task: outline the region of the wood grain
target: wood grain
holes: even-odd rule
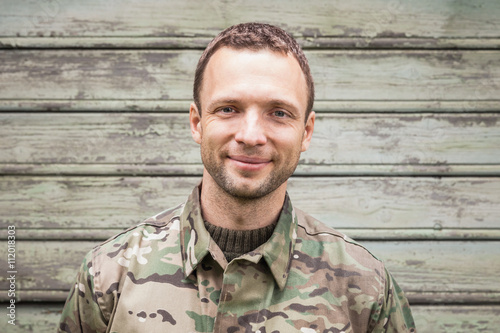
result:
[[[491,302],[499,302],[500,282],[498,278],[500,271],[500,242],[494,241],[472,241],[468,242],[440,241],[427,242],[423,241],[411,242],[379,242],[365,241],[361,242],[375,255],[385,262],[389,270],[394,276],[405,292],[409,295],[430,292],[438,293],[444,296],[450,294],[449,298],[441,299],[429,294],[427,299],[418,298],[418,302],[431,303],[438,303],[458,302],[457,298],[451,295],[455,293],[468,294],[461,299],[473,298],[475,293],[484,295],[483,301],[489,298]]]
[[[500,2],[495,0],[459,1],[406,0],[302,1],[185,1],[121,0],[115,1],[40,0],[24,2],[3,2],[0,16],[0,237],[4,238],[7,225],[16,225],[19,264],[17,326],[0,321],[0,332],[54,332],[65,297],[84,254],[96,243],[145,218],[185,200],[202,173],[198,147],[190,138],[187,118],[195,66],[202,49],[219,31],[237,22],[255,21],[277,24],[292,34],[306,51],[316,85],[316,130],[310,150],[303,155],[294,177],[289,181],[289,192],[295,205],[363,242],[373,253],[383,259],[408,294],[419,332],[494,332],[500,325],[500,125]],[[5,276],[0,276],[0,300],[6,301]],[[5,271],[5,258],[0,258],[0,270]]]
[[[469,176],[478,177],[482,176],[491,177],[500,177],[500,165],[494,164],[477,165],[473,164],[353,164],[309,164],[299,163],[294,175],[299,176],[345,176],[358,176],[362,177],[371,176],[409,176],[432,177],[452,176],[465,177]],[[75,176],[200,176],[203,171],[203,164],[132,164],[128,163],[120,164],[113,163],[107,164],[88,164],[60,163],[48,164],[26,163],[0,163],[0,173],[4,175],[17,175],[32,176],[39,175],[48,176],[61,175]]]
[[[0,99],[91,100],[191,100],[194,71],[201,51],[194,50],[61,50],[5,50],[0,53]],[[477,51],[455,50],[440,51],[426,50],[321,50],[323,51],[306,51],[316,85],[316,100],[353,101],[458,101],[464,101],[463,109],[474,109],[474,103],[486,100],[497,100],[500,83],[500,51]]]
[[[12,325],[8,324],[6,319],[1,321],[0,322],[0,329],[2,332],[17,333],[53,333],[57,331],[59,319],[64,305],[63,303],[16,303],[16,325]],[[3,310],[7,305],[7,303],[0,303]]]
[[[198,165],[198,170],[201,163],[198,146],[191,137],[187,112],[182,114],[133,113],[73,113],[62,116],[54,113],[0,113],[0,164],[49,164],[106,165],[113,164],[138,165],[138,170],[143,165]],[[442,167],[450,165],[500,165],[500,114],[341,114],[318,114],[311,148],[301,156],[301,164],[306,166],[323,167],[338,165],[436,165]]]
[[[458,178],[450,177],[440,178],[396,177],[294,177],[290,180],[288,190],[294,204],[330,226],[340,229],[408,229],[418,234],[418,229],[434,230],[434,238],[439,238],[439,231],[445,229],[499,229],[500,203],[500,179],[483,177],[477,178]],[[185,201],[188,195],[202,177],[35,177],[2,176],[0,180],[0,209],[3,213],[0,219],[0,226],[14,225],[20,229],[121,229],[134,225],[146,218]],[[463,231],[464,237],[474,237]]]
[[[500,255],[500,241],[408,241],[404,242],[368,241],[363,243],[374,254],[385,261],[387,267],[411,300],[416,299],[420,302],[425,298],[425,304],[457,302],[464,303],[473,301],[478,298],[489,303],[498,302],[500,293],[500,263],[497,259]],[[80,241],[72,241],[70,247],[61,246],[61,241],[20,241],[16,243],[17,271],[16,281],[18,289],[18,300],[30,301],[30,291],[43,291],[47,294],[53,291],[69,290],[74,281],[77,270],[84,256],[98,242]],[[8,290],[6,276],[0,276],[0,290]],[[6,267],[6,258],[0,258],[1,267]],[[7,293],[3,291],[1,300],[5,301]],[[435,297],[434,293],[438,293],[442,297]],[[447,298],[446,294],[453,295]]]
[[[448,228],[442,229],[438,224],[433,228],[416,228],[412,229],[390,228],[337,228],[337,230],[360,242],[377,240],[378,241],[396,241],[419,240],[473,240],[477,241],[500,240],[500,229],[485,228],[481,229]],[[115,235],[123,230],[123,228],[99,228],[97,233],[96,229],[80,228],[63,229],[59,228],[32,229],[21,228],[17,228],[16,240],[51,241],[71,241],[75,240],[92,241],[103,241]],[[8,234],[6,229],[5,231],[0,231],[0,238],[7,238]]]
[[[0,112],[87,112],[167,112],[182,113],[189,109],[191,100],[89,100],[24,99],[8,100],[0,100]],[[371,101],[355,100],[348,101],[316,100],[314,104],[314,112],[319,113],[422,113],[449,113],[453,112],[470,113],[479,113],[486,112],[491,113],[499,111],[499,102],[494,100],[478,100],[471,101],[458,100],[454,101],[430,100],[402,100],[398,101],[390,100]],[[478,95],[483,94],[480,90]]]
[[[469,333],[494,332],[500,325],[500,305],[476,306],[467,306],[445,305],[443,306],[412,306],[412,312],[419,332],[446,333]],[[7,325],[6,320],[0,321],[0,328],[3,332],[18,333],[52,333],[56,331],[63,305],[62,303],[25,303],[18,305],[18,320],[16,326]],[[2,309],[6,303],[0,303]]]
[[[413,306],[412,311],[418,331],[418,332],[439,333],[466,333],[495,332],[500,326],[500,306],[476,306]]]
[[[0,37],[0,49],[81,49],[204,49],[213,37],[101,37],[42,37]],[[472,37],[460,38],[440,37],[436,38],[420,37],[408,38],[404,36],[382,37],[327,37],[295,36],[298,43],[304,50],[327,49],[433,49],[496,50],[500,49],[500,38],[494,37],[481,39]]]
[[[256,21],[277,24],[296,36],[303,37],[350,37],[379,38],[385,37],[412,38],[420,37],[429,38],[447,37],[452,38],[488,38],[499,37],[500,18],[499,20],[500,5],[495,1],[482,0],[471,3],[448,0],[436,2],[429,0],[416,2],[409,0],[388,1],[376,0],[368,2],[360,0],[347,2],[333,1],[321,1],[305,2],[297,0],[283,2],[255,1],[249,2],[240,0],[229,3],[222,1],[170,1],[162,4],[152,0],[138,2],[131,0],[114,1],[113,5],[98,1],[85,2],[56,0],[30,2],[23,5],[16,2],[3,4],[0,28],[4,36],[67,37],[92,37],[96,36],[115,37],[150,37],[154,36],[171,37],[213,36],[226,27],[239,22]]]

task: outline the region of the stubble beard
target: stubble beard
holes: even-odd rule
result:
[[[202,145],[201,150],[202,160],[205,168],[210,175],[222,190],[231,196],[239,200],[246,201],[261,199],[273,192],[289,179],[297,167],[300,156],[300,152],[296,152],[288,159],[289,163],[285,164],[281,167],[277,169],[273,169],[265,179],[255,188],[242,184],[238,186],[237,181],[233,176],[231,176],[223,162],[218,162],[217,157]],[[244,175],[240,175],[240,177],[245,177]]]

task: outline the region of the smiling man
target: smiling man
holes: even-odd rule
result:
[[[87,255],[65,306],[59,328],[60,332],[382,332],[416,332],[407,299],[383,264],[360,245],[294,207],[286,191],[287,182],[297,166],[301,152],[307,150],[314,130],[315,114],[312,110],[314,87],[307,60],[294,39],[281,29],[265,24],[249,23],[231,27],[220,33],[208,46],[199,61],[194,82],[194,102],[190,108],[191,137],[200,145],[204,169],[202,180],[185,203],[161,213],[101,244]]]
[[[286,182],[297,166],[301,152],[307,149],[313,132],[315,112],[306,112],[308,104],[308,92],[305,76],[293,55],[264,49],[257,50],[222,47],[213,54],[204,71],[197,103],[191,105],[190,116],[193,139],[201,145],[201,154],[205,168],[201,193],[201,204],[204,218],[226,228],[244,230],[268,226],[276,221],[282,207],[286,193]]]

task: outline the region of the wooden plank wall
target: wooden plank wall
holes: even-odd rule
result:
[[[189,138],[188,113],[194,68],[202,49],[215,34],[232,24],[248,21],[268,22],[283,27],[297,38],[308,54],[317,89],[317,123],[311,150],[304,154],[289,189],[296,205],[366,244],[377,256],[383,258],[410,298],[419,332],[492,332],[500,328],[500,2],[496,0],[456,1],[452,0],[258,1],[51,0],[1,1],[0,21],[0,235],[6,240],[9,226],[16,227],[16,326],[7,325],[5,302],[9,302],[7,274],[7,245],[2,241],[0,268],[1,332],[53,332],[77,268],[85,253],[94,245],[121,230],[183,200],[200,178],[202,168],[197,145]]]

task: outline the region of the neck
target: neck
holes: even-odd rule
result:
[[[286,182],[274,191],[263,197],[254,199],[238,198],[231,195],[218,186],[208,173],[204,171],[202,186],[200,197],[203,218],[212,224],[219,227],[235,230],[251,230],[265,227],[275,223],[278,218],[282,208],[286,193]]]

